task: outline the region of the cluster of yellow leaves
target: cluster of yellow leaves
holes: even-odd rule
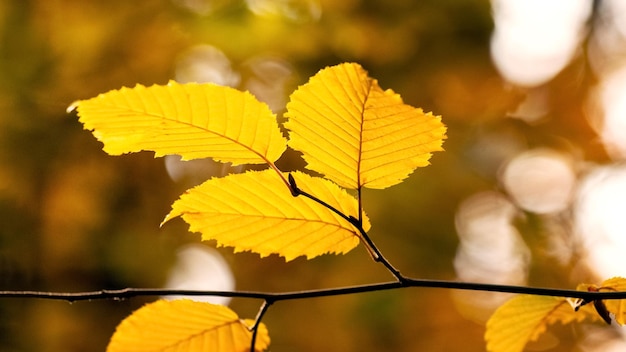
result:
[[[547,326],[558,322],[565,324],[576,322],[598,322],[605,321],[611,324],[611,316],[620,325],[626,324],[626,300],[620,299],[587,302],[580,300],[573,301],[567,298],[529,295],[519,295],[506,302],[496,310],[487,323],[485,337],[488,352],[521,352],[528,342],[537,340],[540,335],[546,331]],[[626,278],[616,277],[605,281],[599,286],[592,284],[579,284],[576,290],[599,292],[626,291]]]
[[[403,103],[401,98],[391,90],[383,90],[359,64],[347,63],[323,69],[292,94],[286,111],[289,142],[282,135],[275,116],[268,107],[246,92],[211,84],[180,84],[172,82],[165,86],[124,88],[102,94],[95,98],[77,102],[71,108],[76,108],[81,122],[104,144],[104,151],[114,155],[145,150],[154,151],[156,156],[176,154],[187,160],[209,157],[219,161],[235,164],[267,164],[271,168],[266,172],[248,173],[209,180],[200,186],[190,190],[176,202],[166,220],[179,216],[189,223],[192,231],[200,231],[204,240],[216,240],[218,245],[234,247],[236,251],[253,251],[263,256],[278,254],[290,260],[300,256],[311,258],[326,253],[346,253],[359,243],[359,230],[368,231],[369,224],[356,199],[338,186],[350,189],[365,187],[385,188],[399,183],[417,167],[427,165],[432,152],[440,150],[446,129],[440,118]],[[345,214],[363,220],[363,228],[359,229],[327,208],[310,200],[292,197],[287,178],[274,164],[286,149],[288,143],[290,147],[303,153],[308,169],[321,173],[325,178],[308,176],[302,173],[292,173],[298,185]]]
[[[125,88],[108,92],[91,99],[78,101],[69,108],[77,110],[80,120],[104,146],[106,152],[113,155],[148,150],[158,156],[177,154],[184,160],[207,158],[234,164],[268,164],[268,170],[214,178],[188,191],[174,203],[164,222],[180,216],[190,225],[190,230],[201,232],[203,240],[215,240],[219,246],[231,246],[236,251],[252,251],[264,256],[277,253],[288,261],[302,255],[309,259],[325,253],[346,253],[358,245],[361,233],[369,230],[370,224],[358,200],[344,189],[385,188],[399,183],[418,167],[427,165],[432,152],[440,151],[446,130],[440,118],[403,103],[399,95],[390,90],[383,90],[359,64],[347,63],[322,70],[292,94],[286,112],[289,141],[283,136],[275,116],[268,107],[246,92],[211,84],[180,84],[173,82],[163,86]],[[228,308],[187,301],[165,303],[160,301],[137,311],[123,322],[111,340],[109,351],[245,351],[251,343],[251,334]],[[325,202],[326,206],[307,198],[292,196],[294,185],[288,181],[289,177],[274,164],[286,149],[287,145],[303,154],[308,168],[325,176],[315,177],[299,172],[290,172],[299,189]],[[269,343],[266,329],[261,325],[256,349],[265,349]]]

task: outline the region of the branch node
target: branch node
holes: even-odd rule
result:
[[[363,228],[362,227],[362,222],[358,219],[355,217],[351,215],[348,216],[348,221],[353,225],[359,229]]]
[[[301,194],[301,191],[298,187],[294,178],[290,172],[288,175],[288,178],[290,189],[292,196],[296,197]]]

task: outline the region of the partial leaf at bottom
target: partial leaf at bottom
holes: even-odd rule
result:
[[[107,352],[201,352],[209,351],[220,352],[239,352],[250,351],[252,333],[248,327],[251,322],[242,321],[232,310],[225,306],[189,300],[176,300],[172,301],[160,300],[142,307],[120,323],[111,339],[107,348]],[[267,349],[270,341],[266,326],[260,323],[255,344],[255,351],[261,351]]]
[[[229,175],[222,178],[214,178],[188,191],[173,204],[172,209],[164,221],[180,216],[190,225],[190,231],[201,233],[203,240],[216,240],[218,245],[234,247],[235,252],[251,251],[259,254],[263,257],[272,254],[282,255],[288,261],[300,256],[305,256],[309,259],[327,253],[346,253],[359,244],[359,232],[351,223],[325,207],[303,196],[294,197],[274,170],[269,170]],[[358,203],[356,199],[335,184],[323,178],[315,177],[299,172],[292,172],[299,188],[321,199],[347,216],[358,218]],[[363,214],[363,226],[366,231],[370,228],[367,219]]]
[[[545,332],[548,325],[560,322],[564,324],[576,321],[581,321],[586,319],[597,320],[597,316],[590,306],[584,306],[576,312],[565,298],[528,295],[520,295],[513,298],[498,308],[488,321],[485,336],[488,352],[521,352],[527,343],[536,340],[541,334]]]
[[[604,303],[608,311],[614,315],[616,322],[620,325],[626,325],[626,299],[619,299],[607,300],[609,299],[601,301]],[[603,292],[609,292],[626,291],[626,279],[621,277],[615,277],[605,280],[597,290]]]

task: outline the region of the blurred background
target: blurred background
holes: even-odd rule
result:
[[[211,82],[250,91],[281,116],[290,92],[321,68],[347,61],[359,61],[384,88],[392,88],[410,104],[442,116],[449,129],[444,152],[435,154],[431,166],[416,171],[406,182],[385,190],[364,192],[364,206],[374,226],[369,234],[392,264],[409,277],[568,288],[583,282],[595,283],[626,272],[626,5],[618,0],[555,0],[551,1],[407,0],[152,0],[146,1],[0,0],[0,290],[36,290],[70,292],[133,287],[168,287],[252,290],[275,292],[323,288],[385,281],[394,279],[360,247],[345,256],[323,256],[307,262],[303,257],[288,263],[275,256],[261,260],[258,256],[204,243],[180,219],[158,228],[173,201],[186,189],[210,177],[243,170],[205,160],[183,163],[172,157],[157,159],[147,152],[117,157],[107,156],[93,136],[65,108],[75,101],[125,86],[163,84],[169,80]],[[274,305],[264,319],[271,333],[271,351],[484,351],[484,322],[509,295],[432,289],[406,289],[386,292],[285,302]],[[135,298],[122,301],[61,302],[27,299],[0,299],[0,351],[103,351],[117,324],[135,309],[156,298]],[[556,326],[528,349],[552,351],[624,351],[626,344],[622,330],[596,325]],[[237,299],[227,302],[242,317],[255,317],[261,301]],[[296,153],[288,152],[278,165],[286,171],[304,166]]]

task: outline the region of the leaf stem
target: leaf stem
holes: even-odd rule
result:
[[[358,222],[360,227],[362,227],[363,220],[362,216],[363,212],[362,201],[362,188],[360,185],[357,190],[358,208]]]
[[[291,190],[292,190],[290,183],[284,176],[283,173],[274,163],[267,160],[267,163],[271,169],[272,169],[276,172],[279,177],[287,187],[288,188]]]
[[[275,301],[271,300],[265,299],[259,310],[255,319],[255,322],[252,328],[252,335],[250,347],[250,352],[252,352],[256,351],[255,347],[257,334],[258,332],[258,328],[261,322],[263,317],[273,303]]]

